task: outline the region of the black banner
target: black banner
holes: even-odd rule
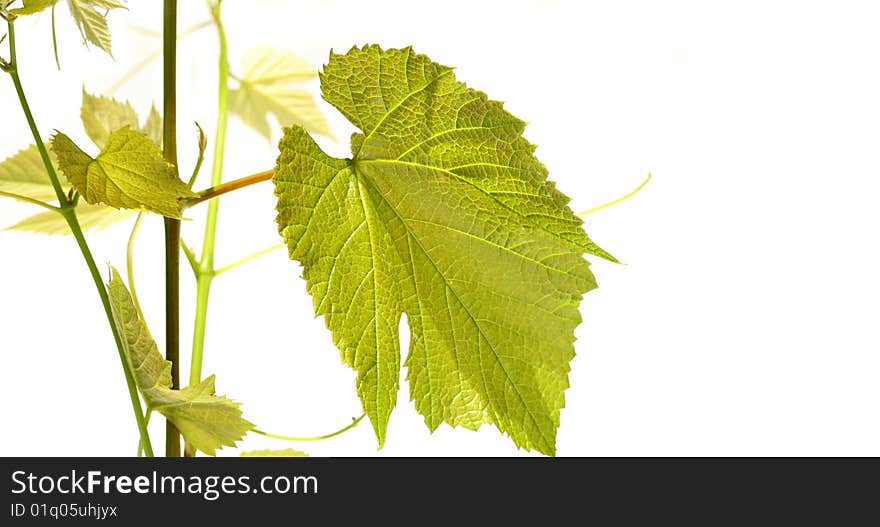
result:
[[[216,458],[180,459],[2,458],[0,525],[112,523],[135,525],[177,526],[191,520],[225,526],[248,522],[291,524],[306,520],[334,526],[336,519],[361,519],[364,525],[430,524],[446,518],[467,526],[478,517],[498,521],[508,517],[516,526],[532,519],[545,526],[563,519],[607,518],[619,521],[675,519],[782,521],[805,515],[813,520],[878,519],[876,501],[880,484],[880,462],[875,459],[503,459]]]

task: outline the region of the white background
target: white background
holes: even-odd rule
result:
[[[224,10],[234,69],[244,51],[261,42],[288,49],[319,66],[332,48],[342,53],[354,44],[411,45],[441,63],[457,66],[456,75],[530,123],[525,133],[576,211],[603,203],[635,187],[650,170],[655,178],[638,197],[586,219],[589,235],[628,264],[594,263],[601,289],[586,295],[558,442],[560,456],[773,455],[880,455],[880,280],[877,236],[880,153],[880,35],[875,2],[643,2],[483,1],[405,2],[228,0]],[[72,239],[0,232],[0,399],[3,403],[0,455],[132,455],[138,439],[116,351],[88,274]],[[322,320],[315,318],[297,265],[278,252],[215,281],[203,372],[217,374],[217,390],[243,402],[246,417],[272,432],[306,435],[333,431],[361,413],[352,371],[342,365]],[[135,63],[160,47],[159,39],[134,32],[130,25],[161,29],[160,2],[140,2],[111,15],[115,61],[99,51],[87,51],[63,6],[57,15],[63,71],[53,66],[48,13],[17,22],[22,78],[43,135],[57,128],[89,147],[79,120],[80,89],[104,93]],[[317,455],[522,455],[489,425],[476,433],[444,426],[431,436],[411,404],[404,372],[386,446],[379,452],[369,424],[327,442],[291,445]],[[192,122],[198,120],[212,137],[216,110],[216,33],[211,26],[179,41],[181,172],[190,171],[196,150]],[[219,266],[277,242],[270,184],[223,198],[217,254]],[[161,220],[152,217],[137,244],[137,283],[155,338],[163,342]],[[226,179],[273,167],[276,149],[233,118],[228,139]],[[0,158],[32,143],[10,81],[0,81]],[[161,64],[156,61],[116,92],[144,114],[153,100],[161,104]],[[99,262],[123,267],[128,222],[89,237]],[[321,102],[340,143],[322,142],[331,154],[344,155],[351,127],[332,107]],[[183,342],[189,341],[195,283],[183,269]],[[209,18],[202,2],[183,0],[179,28],[184,29]],[[7,225],[34,209],[5,199],[0,205],[0,223]],[[199,245],[203,210],[194,210],[183,231],[188,243]],[[250,435],[242,444],[246,449],[288,446]],[[162,445],[162,419],[154,420],[154,444]]]

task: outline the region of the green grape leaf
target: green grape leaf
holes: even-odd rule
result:
[[[28,15],[37,13],[55,5],[59,0],[22,0],[23,7],[10,10],[10,12],[16,15]]]
[[[111,279],[107,286],[114,321],[123,334],[123,346],[127,360],[132,369],[136,385],[149,409],[160,413],[173,422],[186,440],[196,448],[210,455],[223,446],[234,446],[254,425],[243,418],[238,403],[224,397],[215,395],[213,375],[195,385],[178,390],[172,389],[171,362],[164,359],[133,302],[130,294],[116,270],[111,268]]]
[[[127,126],[134,130],[139,130],[139,118],[131,103],[118,101],[108,97],[88,94],[84,88],[82,94],[81,119],[86,133],[99,148],[103,149],[106,145],[111,133]]]
[[[79,29],[85,43],[94,45],[112,56],[110,33],[106,18],[109,11],[118,8],[126,8],[124,3],[105,0],[68,0],[69,11]]]
[[[173,166],[165,161],[158,146],[144,134],[125,127],[110,134],[106,145],[97,157],[93,158],[84,152],[64,134],[59,132],[53,137],[52,146],[60,167],[70,182],[89,204],[103,203],[112,207],[151,211],[168,217],[181,218],[183,209],[182,199],[195,195],[177,176]]]
[[[131,216],[134,212],[130,210],[119,210],[103,205],[93,205],[81,202],[77,206],[77,216],[81,229],[87,232],[98,232]],[[69,227],[63,216],[55,212],[47,211],[29,217],[5,229],[51,235],[67,235],[71,234]]]
[[[297,124],[316,134],[332,137],[330,130],[313,97],[308,91],[292,88],[292,84],[308,82],[316,78],[317,70],[291,53],[278,51],[268,46],[262,46],[251,50],[244,55],[244,75],[239,79],[239,87],[229,91],[230,110],[237,115],[248,125],[267,139],[271,140],[268,114],[274,114],[282,125]]]
[[[406,48],[386,50],[367,45],[342,55],[332,53],[320,76],[323,96],[363,132],[352,135],[352,159],[336,159],[325,154],[301,126],[286,128],[274,177],[279,229],[294,260],[299,261],[317,313],[323,316],[345,363],[357,370],[356,388],[381,446],[397,396],[400,359],[398,324],[405,312],[411,336],[406,365],[412,400],[432,431],[442,423],[474,429],[491,422],[519,446],[552,455],[564,396],[582,295],[597,286],[583,253],[612,258],[588,238],[579,219],[568,206],[569,199],[547,179],[547,169],[532,155],[535,147],[521,136],[526,124],[503,109],[501,104],[455,80],[452,70]]]
[[[268,449],[260,450],[246,451],[241,453],[239,457],[310,457],[307,453],[290,448],[279,450],[272,450]]]
[[[57,197],[47,174],[38,150],[34,144],[0,163],[0,190],[15,193],[48,202],[56,201]],[[128,211],[121,211],[102,205],[93,205],[80,201],[77,206],[77,212],[81,227],[86,231],[99,231],[116,222],[120,221],[129,216]],[[47,210],[36,214],[4,229],[55,235],[70,235],[71,231],[62,215]],[[53,162],[63,185],[69,184],[57,167],[57,163]]]

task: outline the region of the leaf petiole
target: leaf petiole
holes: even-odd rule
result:
[[[274,174],[274,170],[269,170],[224,183],[221,183],[196,193],[196,197],[186,198],[183,201],[183,207],[187,208],[218,197],[230,192],[261,182],[270,180]]]

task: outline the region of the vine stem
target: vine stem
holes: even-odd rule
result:
[[[343,428],[331,433],[319,436],[308,436],[304,437],[298,436],[290,436],[271,433],[256,429],[252,429],[251,431],[257,434],[277,439],[291,441],[299,441],[303,442],[312,441],[318,441],[328,439],[341,434],[357,426],[366,415],[364,412],[360,417],[353,419],[351,423]]]
[[[110,327],[122,366],[133,410],[139,431],[141,443],[147,456],[152,457],[153,452],[143,411],[131,367],[127,359],[120,331],[114,319],[107,291],[90,249],[86,241],[75,211],[75,204],[67,199],[38,129],[26,98],[18,72],[15,36],[13,20],[7,20],[10,53],[9,72],[12,78],[16,92],[38,150],[59,202],[59,210],[68,224],[81,252],[97,290]],[[62,292],[58,297],[64,297]]]
[[[208,303],[214,274],[214,253],[219,206],[219,202],[215,200],[209,203],[208,207],[202,251],[195,268],[197,285],[195,319],[193,327],[193,339],[189,383],[195,385],[201,381],[201,376],[207,320]],[[228,88],[229,70],[227,40],[221,16],[222,0],[218,0],[210,5],[212,18],[218,33],[219,47],[218,70],[218,116],[215,135],[211,180],[212,186],[220,185],[222,181],[224,155],[228,118],[229,92]],[[185,451],[187,456],[194,456],[196,451],[187,445]]]
[[[171,362],[172,389],[180,389],[180,315],[179,279],[180,275],[180,220],[164,217],[165,237],[166,300],[166,360]],[[176,119],[176,54],[177,32],[177,0],[164,0],[163,13],[163,81],[164,86],[163,117],[163,151],[165,159],[173,166],[177,166]],[[180,433],[171,420],[166,419],[166,457],[181,457]]]

